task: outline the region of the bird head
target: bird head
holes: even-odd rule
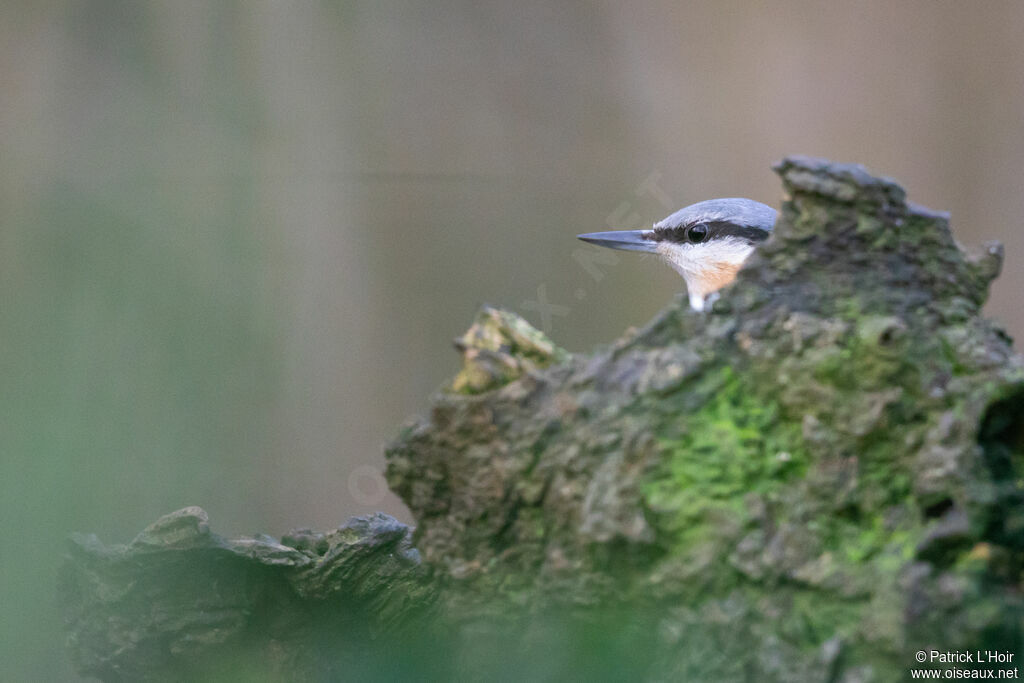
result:
[[[621,230],[578,235],[579,239],[601,246],[617,249],[655,253],[661,255],[685,280],[691,306],[694,310],[703,311],[709,296],[731,282],[747,257],[771,234],[778,213],[770,207],[752,200],[740,198],[727,198],[703,201],[683,208],[645,230]]]

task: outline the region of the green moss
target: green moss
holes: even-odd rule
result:
[[[896,316],[857,315],[855,333],[846,337],[835,345],[808,352],[803,360],[809,367],[815,380],[847,391],[914,385],[910,369],[914,366],[907,360],[906,347],[910,336],[904,323]]]
[[[850,321],[855,321],[861,318],[864,314],[864,303],[859,297],[840,297],[834,304],[834,312],[839,318]]]
[[[536,540],[542,540],[546,537],[548,530],[548,521],[545,517],[542,510],[535,507],[524,507],[519,510],[518,514],[517,525],[525,531],[519,536],[522,538],[528,538]]]
[[[790,637],[793,642],[804,643],[810,647],[816,647],[825,641],[837,635],[848,638],[855,632],[861,619],[864,603],[857,601],[848,601],[825,598],[820,592],[807,590],[795,590],[792,595],[789,609],[785,614],[779,630]]]
[[[853,355],[852,350],[842,347],[830,347],[819,351],[813,360],[812,375],[815,380],[843,389],[851,389],[857,378],[851,374]]]
[[[828,527],[824,535],[825,547],[836,554],[840,561],[848,564],[860,566],[868,562],[885,556],[884,567],[896,569],[907,559],[913,556],[914,536],[909,529],[897,529],[889,528],[882,514],[875,514],[866,521],[853,522],[837,517],[830,517],[826,519]]]
[[[714,524],[725,518],[741,518],[744,514],[744,497],[746,493],[770,494],[778,491],[789,481],[805,473],[808,461],[798,425],[780,419],[779,406],[772,400],[757,396],[738,373],[728,366],[701,381],[715,383],[717,387],[703,407],[685,418],[681,435],[676,440],[661,443],[667,454],[663,470],[642,491],[650,509],[661,515],[662,528],[686,534],[688,542],[714,531],[700,528],[703,523]]]

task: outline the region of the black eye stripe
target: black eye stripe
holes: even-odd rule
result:
[[[699,224],[707,226],[707,235],[700,243],[706,243],[710,241],[727,237],[733,237],[756,243],[763,241],[768,237],[770,233],[759,228],[738,225],[724,221],[703,221],[696,223],[680,226],[655,228],[647,238],[656,241],[663,241],[683,244],[692,242],[687,231],[691,228]]]

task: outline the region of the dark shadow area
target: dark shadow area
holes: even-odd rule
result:
[[[1024,388],[1018,388],[1006,397],[992,403],[986,412],[979,432],[979,444],[982,448],[984,461],[991,474],[995,489],[996,498],[985,537],[992,542],[1006,547],[1019,556],[1024,550]]]

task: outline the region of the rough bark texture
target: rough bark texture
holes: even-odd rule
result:
[[[228,540],[210,532],[205,511],[192,506],[168,515],[151,525],[128,545],[105,548],[93,535],[72,537],[72,553],[62,572],[60,595],[69,631],[68,642],[75,665],[81,673],[106,681],[281,680],[385,679],[408,670],[386,656],[388,639],[415,641],[406,637],[429,613],[437,595],[411,542],[411,529],[381,513],[355,519],[330,534],[298,530],[278,540],[267,536]]]
[[[664,680],[888,681],[906,676],[919,649],[1024,651],[1024,365],[1001,330],[979,316],[990,282],[999,272],[1002,253],[995,243],[965,254],[952,239],[947,216],[908,204],[900,187],[855,167],[793,157],[777,165],[787,193],[776,229],[709,313],[692,313],[680,298],[646,327],[591,355],[568,355],[512,314],[486,308],[459,345],[466,367],[434,400],[429,417],[407,426],[387,453],[389,482],[418,520],[412,543],[405,527],[379,515],[358,520],[331,534],[226,541],[208,533],[200,510],[167,517],[126,547],[106,550],[93,539],[77,538],[63,583],[72,651],[81,670],[108,680],[176,679],[183,673],[266,670],[286,680],[404,674],[508,680],[569,677]]]

